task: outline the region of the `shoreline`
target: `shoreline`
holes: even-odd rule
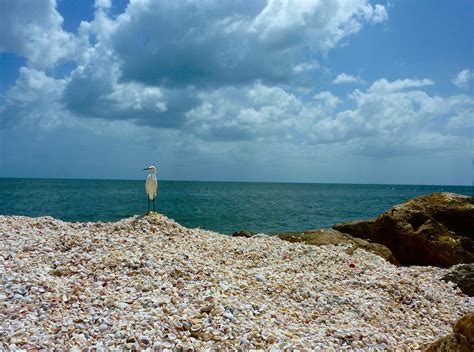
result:
[[[403,349],[418,349],[449,333],[455,321],[474,308],[474,301],[452,285],[439,279],[448,270],[434,267],[397,267],[371,253],[358,249],[351,255],[346,253],[347,246],[329,246],[319,247],[283,241],[275,237],[260,235],[249,240],[198,229],[188,229],[159,213],[141,217],[137,216],[111,223],[69,223],[49,217],[34,218],[13,216],[0,216],[0,234],[3,250],[0,259],[1,278],[0,317],[4,348],[80,348],[94,346],[100,349],[128,348],[164,350],[178,348],[189,351],[207,349],[243,350],[260,349],[276,351],[292,348],[301,350],[354,348]]]

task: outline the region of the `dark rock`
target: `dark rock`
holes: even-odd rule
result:
[[[237,232],[235,232],[230,236],[235,237],[242,237],[249,238],[253,236],[254,235],[250,232],[246,230],[241,230]]]
[[[456,324],[453,329],[453,333],[443,337],[437,340],[428,346],[424,351],[427,352],[469,352],[474,351],[474,313],[469,313],[460,319]]]
[[[351,238],[351,240],[357,245],[351,249],[353,250],[360,248],[376,254],[382,257],[391,263],[398,266],[400,265],[400,263],[387,246],[377,243],[375,243],[370,240],[366,240],[358,238]],[[352,254],[350,250],[348,254]]]
[[[283,240],[291,242],[303,242],[310,245],[332,245],[345,244],[349,243],[353,245],[353,247],[347,251],[351,255],[355,249],[360,248],[378,255],[395,265],[400,265],[397,260],[386,246],[382,245],[358,238],[356,238],[333,229],[324,229],[320,230],[316,230],[298,233],[289,233],[279,234],[278,237]]]
[[[465,336],[458,334],[452,334],[443,337],[437,340],[427,347],[423,352],[472,352]]]
[[[454,333],[457,333],[465,336],[471,346],[473,351],[474,351],[474,313],[471,313],[467,314],[458,321],[454,327],[453,330]]]
[[[430,265],[446,267],[461,263],[474,263],[474,201],[472,197],[442,192],[415,198],[405,203],[396,206],[381,215],[372,223],[371,221],[348,224],[337,224],[338,229],[356,237],[367,238],[367,230],[370,234],[369,238],[373,241],[387,246],[401,263],[407,265]]]
[[[370,239],[375,221],[377,219],[368,219],[370,220],[354,221],[346,223],[335,224],[332,228],[338,231],[349,234],[355,237],[365,239]]]
[[[443,276],[442,280],[446,281],[450,281],[456,284],[463,293],[471,297],[474,297],[474,264],[464,264],[466,265],[461,265],[455,268],[447,274]]]

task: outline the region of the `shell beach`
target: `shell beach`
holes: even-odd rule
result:
[[[188,229],[162,215],[155,213],[147,216],[137,216],[113,223],[68,223],[48,217],[0,216],[0,349],[11,350],[110,350],[123,349],[157,351],[247,351],[251,350],[274,351],[361,350],[417,350],[451,331],[454,322],[465,314],[474,310],[474,301],[451,284],[440,280],[447,270],[434,267],[396,267],[380,257],[360,249],[349,255],[347,246],[311,246],[299,243],[290,243],[263,234],[250,238],[231,237],[199,229]]]

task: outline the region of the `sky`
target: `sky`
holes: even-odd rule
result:
[[[371,1],[367,0],[242,0],[228,1],[206,0],[129,0],[0,0],[0,177],[25,177],[135,179],[145,178],[143,167],[157,165],[159,179],[176,180],[468,185],[473,183],[474,90],[474,0]]]

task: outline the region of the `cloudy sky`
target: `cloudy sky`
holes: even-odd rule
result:
[[[116,178],[121,179],[143,178],[143,167],[156,164],[160,179],[313,182],[439,184],[471,184],[473,177],[474,85],[473,2],[469,0],[444,1],[324,0],[182,0],[137,1],[131,0],[0,0],[0,177]]]

